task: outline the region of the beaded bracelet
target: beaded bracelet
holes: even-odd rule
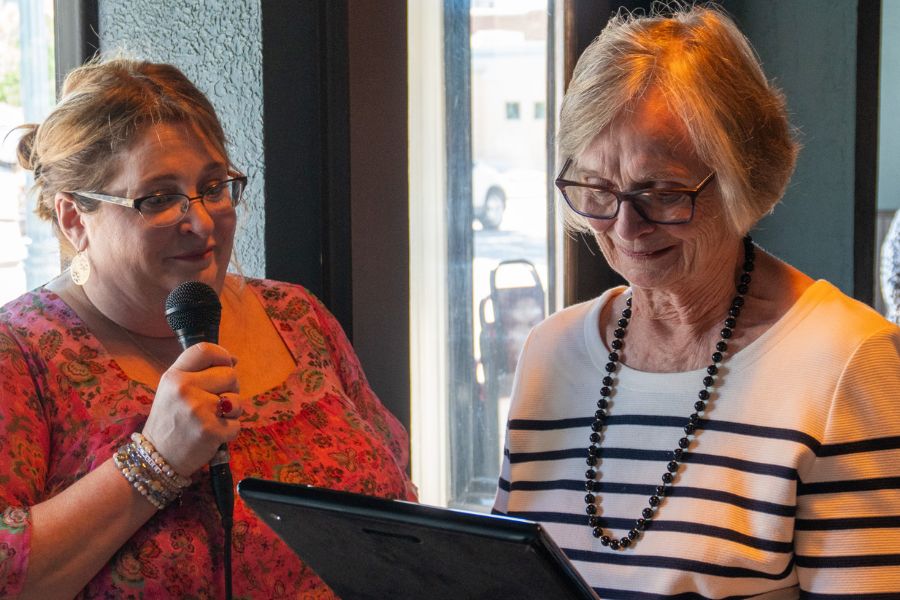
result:
[[[130,464],[136,465],[140,467],[142,471],[142,476],[151,475],[150,485],[150,489],[166,498],[177,498],[181,493],[182,488],[177,486],[163,475],[156,464],[145,458],[136,444],[128,445]]]
[[[171,480],[177,488],[185,488],[191,484],[191,480],[180,475],[175,471],[149,441],[141,433],[135,432],[131,434],[132,441],[135,442],[140,452],[158,467],[165,477]]]
[[[192,482],[188,479],[179,475],[140,433],[132,434],[131,442],[121,446],[113,456],[114,464],[128,481],[152,504],[160,510],[181,496],[182,490]]]
[[[169,478],[155,462],[142,451],[140,444],[128,444],[129,453],[133,463],[139,464],[144,468],[152,470],[155,475],[154,479],[160,483],[167,491],[177,496],[180,494],[182,488]]]
[[[155,477],[149,465],[140,458],[131,445],[124,445],[114,457],[117,466],[128,481],[150,502],[160,510],[180,496],[180,491],[174,491],[170,489],[159,479]]]
[[[115,465],[126,479],[152,504],[159,510],[163,509],[173,498],[169,498],[169,495],[153,489],[154,481],[146,476],[145,464],[135,460],[132,454],[130,445],[125,444],[113,456]],[[157,480],[157,487],[163,487]]]

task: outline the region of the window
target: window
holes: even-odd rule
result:
[[[543,117],[555,112],[557,90],[556,3],[545,0],[409,0],[410,131],[410,233],[413,474],[422,502],[488,511],[493,501],[501,462],[505,422],[516,359],[529,329],[558,306],[559,234],[552,188],[554,120]],[[534,107],[536,119],[522,119],[521,107]],[[521,100],[508,101],[510,93]]]
[[[534,119],[538,119],[538,120],[546,118],[546,106],[545,102],[535,102],[534,107]]]
[[[46,116],[54,102],[53,0],[7,0],[0,3],[0,134],[2,141],[0,148],[0,305],[59,274],[59,259],[58,244],[49,223],[41,221],[34,213],[33,198],[25,194],[33,182],[30,174],[18,167],[15,151],[19,137],[13,129],[26,122],[39,122]]]

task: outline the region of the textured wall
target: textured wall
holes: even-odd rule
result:
[[[99,0],[100,46],[105,53],[121,50],[131,57],[175,64],[210,98],[218,113],[230,142],[229,150],[233,162],[251,177],[240,214],[235,253],[245,275],[262,277],[265,273],[264,244],[262,54],[260,17],[260,0],[229,0],[226,10],[220,0]]]

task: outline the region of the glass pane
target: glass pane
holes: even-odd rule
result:
[[[455,377],[473,378],[474,395],[467,407],[457,406],[464,398],[450,394],[451,415],[456,418],[457,435],[450,435],[453,480],[448,504],[486,511],[493,501],[502,454],[503,434],[516,359],[528,333],[547,313],[548,283],[548,234],[547,155],[548,125],[546,121],[548,58],[548,3],[544,0],[524,1],[472,0],[469,9],[471,117],[471,266],[471,337],[451,334],[451,339],[467,340],[470,345],[472,369],[455,371]],[[469,387],[461,382],[451,382],[451,391]]]
[[[0,134],[2,141],[0,148],[0,305],[59,274],[59,257],[58,244],[49,223],[39,220],[33,212],[33,199],[25,196],[32,183],[31,174],[19,168],[16,158],[17,133],[11,129],[26,122],[40,122],[47,114],[54,101],[53,0],[7,0],[0,3]]]

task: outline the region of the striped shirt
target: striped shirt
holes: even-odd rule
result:
[[[612,289],[593,301],[573,306],[550,317],[533,330],[521,354],[512,395],[505,455],[494,512],[540,521],[601,598],[635,600],[729,598],[787,599],[900,598],[900,329],[824,281],[818,281],[763,335],[723,363],[702,424],[670,489],[647,531],[626,551],[611,551],[592,536],[585,513],[586,448],[608,352],[599,336],[599,313],[604,304],[625,288]],[[597,514],[618,539],[631,529],[658,484],[702,386],[703,371],[672,373],[639,372],[620,364],[598,468]]]

